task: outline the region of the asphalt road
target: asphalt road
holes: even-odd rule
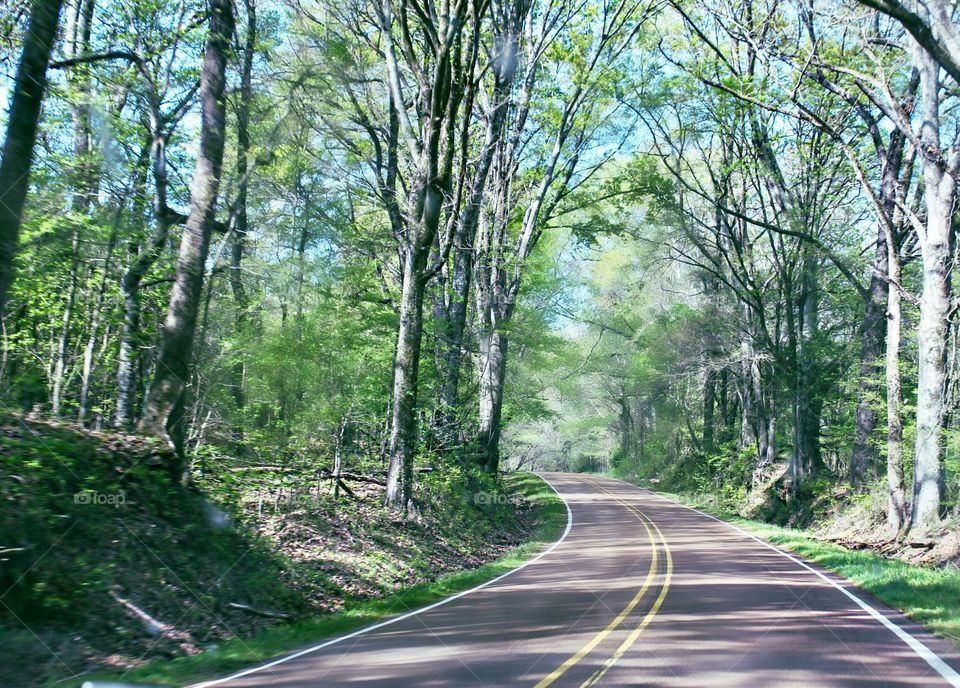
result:
[[[573,520],[563,541],[537,560],[487,586],[389,624],[350,635],[238,675],[199,685],[208,686],[420,686],[443,687],[480,686],[683,686],[701,688],[717,686],[960,686],[960,652],[857,590],[725,524],[635,487],[606,478],[550,473],[544,476],[567,502]]]

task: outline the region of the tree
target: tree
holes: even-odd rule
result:
[[[445,350],[442,365],[444,377],[441,388],[440,402],[447,441],[455,420],[454,415],[459,403],[459,386],[464,357],[463,346],[473,282],[475,243],[490,170],[506,128],[518,65],[522,61],[520,37],[536,4],[527,0],[513,0],[502,3],[494,3],[491,14],[493,38],[490,48],[492,80],[491,91],[485,104],[486,113],[481,151],[466,189],[467,201],[458,216],[452,238],[449,295],[445,294],[441,305],[443,346]],[[472,124],[467,119],[464,123],[464,130]],[[475,98],[482,94],[475,94],[471,88],[470,97]]]
[[[232,4],[227,0],[211,0],[209,8],[209,28],[200,85],[202,108],[202,122],[200,146],[191,187],[191,209],[185,225],[177,266],[176,276],[163,326],[159,355],[144,415],[139,426],[141,430],[165,438],[181,456],[183,451],[185,390],[189,375],[206,261],[214,225],[226,136],[226,114],[224,91],[228,53],[234,25]]]
[[[62,0],[34,0],[15,82],[10,100],[10,110],[0,169],[0,318],[4,315],[7,296],[14,274],[14,260],[17,252],[19,235],[23,212],[29,186],[29,178],[38,123],[47,81],[47,69],[57,32]]]
[[[919,76],[920,119],[916,130],[908,111],[899,102],[891,101],[888,90],[883,101],[890,118],[917,150],[924,184],[925,222],[913,222],[918,235],[923,267],[918,330],[917,435],[914,456],[913,496],[910,517],[910,532],[923,535],[939,526],[944,453],[943,434],[947,416],[946,392],[948,379],[947,362],[948,323],[951,297],[951,245],[954,233],[952,218],[957,192],[957,177],[960,173],[960,141],[943,126],[941,94],[945,84],[940,69],[946,70],[955,85],[960,75],[960,42],[948,8],[938,0],[928,3],[902,3],[897,0],[871,0],[863,3],[895,19],[910,35],[908,50]]]
[[[513,125],[501,140],[494,160],[486,218],[481,219],[475,252],[479,395],[479,425],[477,434],[481,455],[480,465],[488,472],[495,473],[499,467],[503,396],[509,341],[509,327],[523,283],[524,266],[563,200],[614,156],[615,151],[589,161],[588,148],[616,122],[620,105],[611,97],[619,86],[617,79],[623,78],[618,65],[653,10],[650,3],[632,2],[603,4],[602,21],[595,25],[577,24],[577,6],[560,2],[536,16],[540,23],[527,22],[521,52],[525,60],[518,94],[509,114]],[[551,67],[560,78],[570,80],[570,89],[559,94],[540,80]],[[570,35],[572,47],[567,53],[557,47]],[[541,97],[540,88],[551,92],[555,99]],[[557,62],[547,67],[555,49]],[[530,170],[523,169],[531,160],[536,161]]]
[[[957,191],[957,178],[960,173],[960,146],[954,134],[952,140],[944,140],[949,134],[940,128],[941,88],[940,66],[928,50],[918,45],[913,48],[914,61],[920,74],[920,101],[923,113],[917,145],[923,173],[926,214],[925,226],[917,227],[923,266],[923,273],[918,330],[919,363],[917,397],[917,434],[914,461],[913,498],[911,508],[911,532],[925,534],[939,525],[944,448],[943,430],[946,421],[947,355],[948,324],[951,307],[952,220]]]
[[[417,416],[424,318],[424,302],[427,286],[447,262],[462,205],[466,162],[473,141],[473,98],[481,46],[489,4],[467,0],[431,4],[425,9],[406,1],[378,0],[369,6],[370,14],[345,8],[334,16],[354,40],[346,47],[339,36],[322,38],[333,64],[321,71],[324,127],[353,158],[362,160],[370,175],[366,180],[387,220],[395,245],[397,264],[380,268],[396,278],[398,326],[390,409],[389,454],[386,503],[406,509],[412,504],[413,464],[417,443]],[[346,112],[351,129],[332,117]],[[383,91],[372,92],[368,84],[383,84]]]

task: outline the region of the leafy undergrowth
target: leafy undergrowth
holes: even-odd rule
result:
[[[171,458],[159,445],[137,436],[94,432],[9,415],[0,424],[0,642],[5,660],[0,665],[0,686],[39,685],[94,673],[175,682],[248,664],[319,637],[402,610],[490,576],[529,550],[516,547],[530,538],[549,538],[556,508],[545,495],[546,486],[533,475],[514,476],[497,484],[451,469],[421,475],[416,519],[400,519],[382,506],[382,488],[372,483],[351,483],[351,493],[334,498],[328,481],[318,481],[315,471],[268,468],[255,475],[235,469],[229,460],[210,460],[191,488],[182,487],[167,471]],[[476,505],[478,489],[495,494]]]
[[[935,634],[960,644],[960,570],[952,563],[936,567],[921,566],[864,549],[855,550],[824,540],[822,534],[783,527],[744,518],[716,506],[715,502],[701,495],[697,496],[657,491],[660,495],[717,516],[848,580],[860,589],[926,627]]]

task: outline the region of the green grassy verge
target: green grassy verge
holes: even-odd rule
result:
[[[380,599],[346,602],[342,611],[271,628],[256,637],[245,639],[237,638],[223,643],[219,648],[192,656],[156,662],[122,675],[123,681],[183,685],[225,675],[279,656],[303,646],[368,625],[429,604],[484,583],[518,566],[535,555],[559,537],[566,523],[566,509],[562,501],[544,481],[534,474],[525,472],[510,475],[505,480],[507,490],[523,495],[530,505],[533,527],[530,539],[500,559],[479,567],[444,576],[433,582],[409,587],[397,593]],[[84,680],[120,680],[120,674],[85,676]]]
[[[852,550],[816,538],[799,530],[781,527],[747,519],[720,509],[694,496],[656,491],[663,496],[693,507],[727,521],[842,577],[885,604],[901,611],[908,617],[939,636],[960,644],[960,571],[943,568],[930,568],[912,565],[896,559],[889,559],[867,550]]]

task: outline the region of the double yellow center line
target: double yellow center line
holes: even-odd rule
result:
[[[672,576],[673,566],[672,554],[666,539],[655,523],[641,511],[612,492],[589,480],[584,480],[585,483],[609,495],[635,515],[645,529],[652,551],[651,562],[646,576],[639,590],[626,606],[604,629],[599,632],[579,650],[556,669],[536,684],[535,688],[545,688],[553,683],[591,651],[617,628],[630,615],[652,584],[656,574],[659,557],[657,543],[661,545],[666,561],[666,569],[660,593],[648,612],[637,626],[597,671],[581,684],[581,688],[595,685],[636,641],[659,611],[667,594]]]

